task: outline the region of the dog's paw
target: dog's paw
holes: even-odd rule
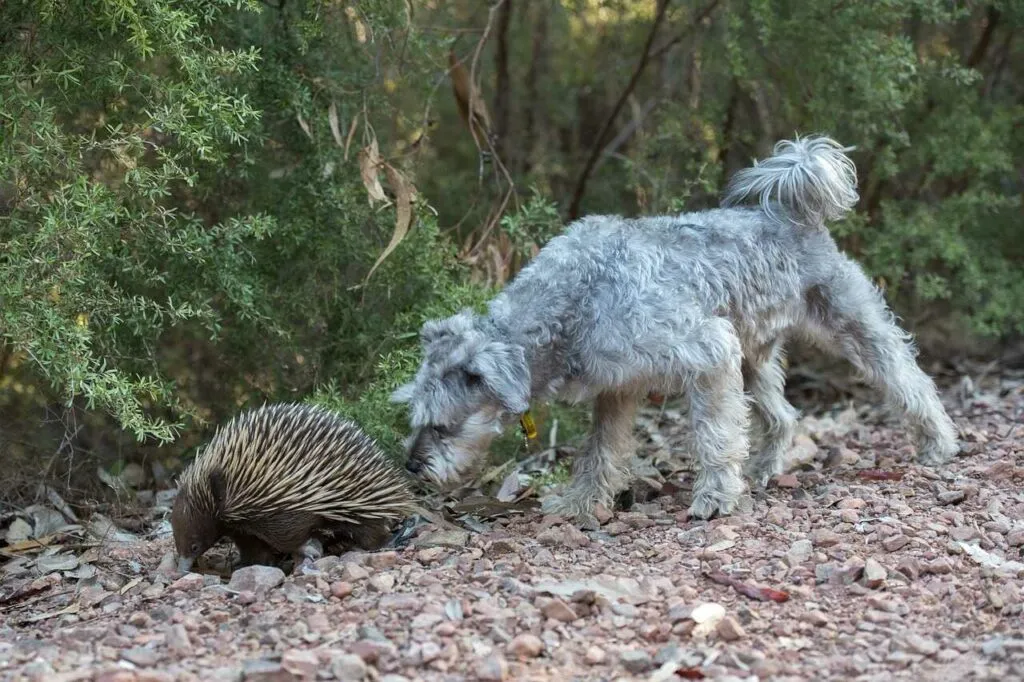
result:
[[[712,495],[706,494],[704,495],[695,495],[692,503],[687,513],[689,518],[699,520],[707,520],[731,514],[736,508],[738,500],[729,502]]]
[[[712,471],[699,477],[694,489],[693,500],[687,514],[692,518],[704,519],[731,514],[736,508],[741,496],[747,487],[744,480],[737,470],[729,468]]]
[[[775,476],[782,473],[783,468],[780,462],[751,459],[744,470],[745,477],[750,481],[752,489],[764,490],[771,479]]]
[[[925,466],[934,467],[940,466],[945,464],[952,460],[957,454],[961,452],[962,444],[956,440],[945,442],[934,440],[927,440],[918,446],[917,462]]]
[[[601,526],[593,511],[596,504],[592,499],[570,494],[556,495],[552,494],[541,499],[541,512],[546,515],[560,516],[578,527],[585,529],[596,529]]]

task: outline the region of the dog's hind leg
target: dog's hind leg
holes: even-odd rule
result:
[[[629,486],[631,475],[631,460],[636,448],[633,430],[638,398],[636,391],[603,391],[595,400],[593,430],[583,450],[577,457],[574,463],[572,479],[561,495],[551,495],[543,501],[543,512],[565,516],[584,526],[593,526],[596,522],[593,512],[598,502],[611,510],[615,495]]]
[[[693,492],[693,499],[689,512],[691,517],[704,519],[733,512],[746,486],[741,472],[748,455],[749,441],[748,437],[749,417],[741,367],[742,359],[739,343],[731,324],[721,318],[704,325],[696,346],[685,349],[699,368],[687,377],[686,388],[689,397],[692,426],[692,445],[699,469]]]
[[[812,329],[826,350],[849,359],[869,384],[881,392],[890,406],[896,408],[912,425],[918,450],[918,461],[927,465],[939,465],[951,459],[958,451],[957,428],[942,406],[934,382],[918,365],[909,335],[896,324],[880,293],[854,263],[848,262],[827,285],[814,288],[809,294],[807,303]]]
[[[753,400],[751,416],[759,441],[748,460],[745,471],[749,478],[758,485],[765,486],[771,477],[782,472],[785,452],[791,445],[799,413],[786,399],[784,394],[785,374],[782,364],[782,340],[780,339],[749,355],[744,365],[744,383]]]

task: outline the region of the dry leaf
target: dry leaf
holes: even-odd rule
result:
[[[491,137],[491,123],[487,109],[478,89],[471,82],[469,72],[462,63],[458,61],[453,51],[449,51],[448,59],[453,90],[460,116],[464,123],[470,128],[478,147]],[[472,108],[472,116],[469,115]]]
[[[412,201],[414,189],[405,177],[390,165],[385,163],[384,167],[396,198],[396,217],[395,228],[389,243],[372,267],[366,277],[367,281],[379,266],[394,250],[407,234],[412,221]]]
[[[313,141],[313,138],[310,127],[301,114],[302,113],[297,112],[296,115],[297,120],[300,126],[307,136]]]
[[[375,201],[386,201],[387,199],[378,176],[378,169],[382,163],[376,138],[373,138],[368,146],[359,151],[358,155],[361,177],[369,196],[369,201],[372,206]]]
[[[347,161],[349,157],[350,146],[358,126],[358,116],[353,118],[344,146],[344,159]]]
[[[360,20],[354,7],[350,6],[345,7],[345,13],[348,19],[353,23],[356,33],[357,41],[362,44],[366,42],[367,38],[367,32],[365,24]]]
[[[19,625],[25,625],[34,623],[60,616],[78,613],[80,609],[80,605],[77,602],[67,607],[58,611],[54,612],[32,615],[20,621]]]
[[[332,100],[329,109],[329,122],[332,135],[334,138],[336,143],[340,148],[344,148],[346,146],[341,134],[336,102]]]
[[[123,595],[131,589],[136,586],[142,582],[142,577],[141,576],[134,578],[127,583],[120,589],[119,594]]]
[[[706,577],[716,583],[727,586],[730,586],[739,593],[752,599],[760,601],[773,601],[781,603],[789,600],[789,594],[779,590],[745,583],[733,577],[719,571],[711,573],[704,573]]]

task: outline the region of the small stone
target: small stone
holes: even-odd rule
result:
[[[371,567],[379,570],[393,567],[397,562],[398,556],[396,551],[384,551],[369,554],[368,558],[368,562]]]
[[[446,554],[446,549],[442,547],[430,547],[418,551],[416,555],[417,560],[424,565],[431,564],[435,562]]]
[[[913,633],[905,636],[903,639],[908,649],[915,653],[926,656],[931,656],[935,654],[939,651],[939,644],[932,640]]]
[[[507,647],[508,653],[519,658],[534,658],[540,655],[544,648],[544,644],[542,640],[535,635],[528,633],[524,633],[517,636],[510,641]]]
[[[950,491],[945,491],[938,494],[938,501],[943,505],[958,504],[964,500],[966,496],[964,490],[952,490]]]
[[[314,679],[320,666],[319,660],[315,652],[296,649],[287,650],[282,656],[281,661],[282,668],[288,672],[301,678],[308,679]]]
[[[251,681],[260,682],[291,682],[295,679],[292,674],[284,670],[281,664],[273,661],[261,659],[246,660],[243,665],[242,679],[247,682]]]
[[[121,658],[139,667],[151,667],[156,665],[159,661],[159,657],[154,650],[143,647],[138,647],[125,650],[121,652]]]
[[[641,674],[650,670],[653,666],[653,661],[650,655],[644,650],[626,650],[620,654],[620,661],[625,669],[634,674]]]
[[[780,488],[795,489],[800,487],[800,481],[796,475],[789,473],[781,474],[775,477],[775,485]]]
[[[811,535],[811,540],[814,546],[823,547],[829,547],[837,545],[841,540],[840,536],[831,530],[819,528],[814,530]]]
[[[897,565],[896,570],[911,580],[916,580],[919,576],[921,572],[921,568],[916,558],[910,557],[905,557]]]
[[[600,525],[604,525],[610,521],[613,517],[613,513],[602,504],[596,504],[593,511],[594,516]]]
[[[254,592],[246,590],[238,593],[235,597],[236,602],[241,605],[250,605],[255,603],[258,599]]]
[[[174,582],[169,587],[169,589],[185,592],[190,592],[203,588],[204,578],[202,574],[189,572]]]
[[[865,562],[863,576],[863,581],[865,586],[874,589],[880,587],[885,582],[887,575],[887,570],[872,558],[868,558]]]
[[[375,639],[362,639],[349,646],[351,652],[363,659],[366,663],[373,664],[377,662],[382,656],[391,656],[395,654],[396,648],[394,644],[386,640],[383,641]]]
[[[161,671],[149,670],[142,670],[136,672],[136,682],[175,682],[175,677],[170,673]],[[229,678],[221,677],[216,679],[230,679],[233,681],[241,679],[241,670],[236,670],[234,678]]]
[[[367,676],[368,669],[364,661],[358,655],[350,654],[341,654],[333,659],[331,666],[331,671],[336,679],[348,682],[362,682]]]
[[[889,552],[895,552],[907,545],[911,541],[906,535],[898,534],[884,538],[881,543],[884,549]]]
[[[182,624],[173,624],[167,631],[165,638],[168,647],[171,652],[175,654],[184,654],[192,652],[192,645],[188,633]]]
[[[570,606],[560,599],[555,598],[542,605],[541,610],[545,617],[569,624],[578,618],[577,614]]]
[[[744,638],[746,635],[745,631],[737,620],[731,616],[726,616],[718,625],[717,630],[719,637],[726,641],[733,641]]]
[[[342,566],[340,576],[343,581],[350,582],[356,582],[367,578],[371,574],[368,570],[359,564],[352,562],[345,562]]]
[[[697,624],[692,633],[695,638],[705,637],[715,630],[720,622],[725,616],[726,612],[725,607],[720,604],[714,603],[703,603],[693,609],[689,615],[689,619],[693,621]]]
[[[604,663],[607,658],[606,652],[601,648],[595,645],[592,645],[587,648],[584,657],[585,662],[589,665],[598,665]]]
[[[1009,531],[1006,535],[1007,544],[1011,547],[1015,547],[1024,546],[1024,528],[1017,528]]]
[[[795,541],[787,552],[785,558],[786,563],[791,567],[801,564],[809,559],[813,552],[813,545],[811,540],[804,539]]]
[[[500,682],[506,679],[508,672],[508,663],[503,657],[497,654],[492,654],[479,662],[476,668],[476,678],[485,682]]]
[[[839,510],[858,510],[863,508],[867,505],[866,501],[860,498],[847,498],[839,501],[836,506]]]
[[[459,529],[453,529],[451,530],[440,530],[427,533],[414,538],[411,544],[415,547],[421,548],[438,547],[463,548],[468,544],[469,538],[469,532]]]
[[[395,578],[390,574],[378,574],[380,575],[375,575],[369,579],[368,584],[369,588],[380,593],[387,593],[391,592],[395,584]]]
[[[230,590],[237,592],[248,591],[254,592],[257,596],[262,596],[282,583],[285,578],[285,574],[280,568],[269,566],[252,565],[239,568],[233,572],[228,586]]]
[[[332,596],[342,599],[352,594],[353,586],[350,582],[342,581],[333,582],[330,587]]]
[[[857,511],[853,509],[843,509],[840,513],[840,518],[841,522],[845,523],[854,524],[858,523],[859,519],[859,515]]]
[[[828,625],[829,621],[828,617],[820,611],[816,610],[812,610],[803,615],[803,620],[817,627],[823,627]]]

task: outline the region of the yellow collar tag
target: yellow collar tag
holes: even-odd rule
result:
[[[537,436],[537,429],[531,414],[528,410],[521,416],[520,423],[527,440],[534,440]]]

